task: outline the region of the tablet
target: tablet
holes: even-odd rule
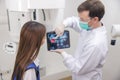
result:
[[[56,38],[57,34],[53,31],[54,32],[48,32],[47,35],[47,46],[49,51],[52,50],[61,49],[70,48],[70,42],[69,31],[65,30],[63,35],[59,37]]]

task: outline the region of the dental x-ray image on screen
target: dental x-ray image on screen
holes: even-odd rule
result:
[[[69,31],[65,30],[63,35],[56,38],[57,34],[54,32],[48,32],[47,35],[47,44],[48,50],[62,49],[66,48],[70,48],[70,42]]]

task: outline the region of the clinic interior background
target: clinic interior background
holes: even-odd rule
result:
[[[8,29],[7,17],[5,5],[5,0],[0,0],[0,72],[3,71],[7,70],[11,70],[12,73],[12,71],[16,54],[6,54],[3,49],[3,46],[5,42],[10,42],[11,40]],[[109,45],[109,50],[106,61],[105,65],[103,69],[103,80],[120,80],[120,40],[118,37],[116,45],[114,46]],[[52,78],[48,80],[53,80],[53,79],[55,80],[56,75],[55,77],[54,75],[60,73],[68,71],[64,65],[63,65],[62,61],[63,61],[61,56],[60,55],[51,53],[47,51],[47,49],[46,42],[45,44],[42,48],[40,52],[39,58],[40,60],[40,65],[42,65],[46,67],[46,76],[52,75],[54,76],[54,78],[52,79]],[[110,44],[111,37],[111,33],[110,35],[112,25],[115,24],[120,24],[120,0],[101,0],[105,5],[106,9],[106,13],[103,20],[102,21],[105,26],[106,26],[108,33],[108,38]],[[66,0],[65,8],[64,17],[65,18],[72,16],[77,16],[77,6],[82,2],[86,0]],[[77,33],[70,29],[69,29],[71,33],[70,40],[71,38],[71,48],[66,50],[69,54],[73,54],[75,49],[78,35]],[[2,77],[6,80],[10,80],[10,77],[11,73]]]

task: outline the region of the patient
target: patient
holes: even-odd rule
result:
[[[45,41],[45,37],[46,29],[44,25],[40,23],[34,21],[30,21],[26,23],[25,22],[24,26],[23,26],[21,31],[19,45],[18,50],[15,63],[14,69],[11,80],[40,80],[39,65],[39,61],[37,57],[41,47],[44,43]]]

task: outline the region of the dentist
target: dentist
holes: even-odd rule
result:
[[[86,1],[79,5],[77,10],[78,12],[79,17],[71,17],[64,20],[62,26],[56,27],[55,31],[59,36],[63,34],[65,28],[71,28],[78,32],[79,36],[78,39],[78,45],[74,54],[72,55],[71,55],[63,50],[55,50],[51,52],[55,52],[61,54],[64,60],[65,61],[63,61],[65,65],[72,73],[72,80],[102,80],[102,68],[105,62],[105,60],[108,50],[107,36],[105,26],[102,25],[101,20],[103,17],[105,12],[105,8],[103,4],[100,0],[86,0]]]

